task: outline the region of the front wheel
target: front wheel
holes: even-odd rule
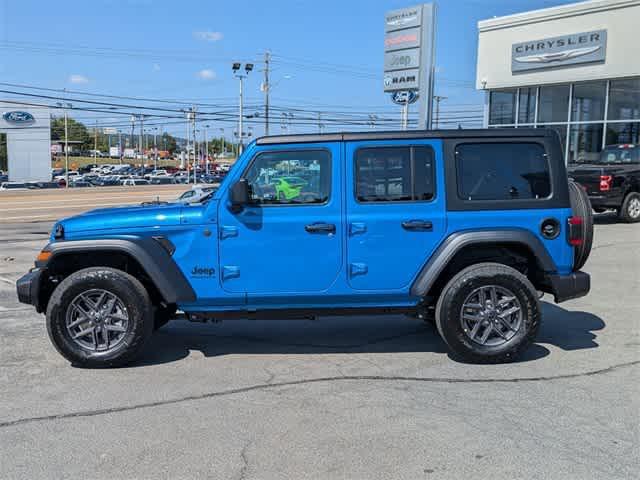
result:
[[[49,337],[58,351],[74,365],[93,368],[121,366],[131,362],[137,358],[152,333],[154,324],[153,312],[149,296],[143,285],[134,277],[120,270],[104,267],[94,267],[77,271],[63,280],[53,293],[48,303],[46,319]]]
[[[624,221],[630,223],[635,223],[640,221],[640,193],[635,192],[631,192],[626,196],[619,212],[620,218]]]
[[[537,334],[540,324],[540,307],[535,288],[525,276],[513,268],[498,263],[480,263],[466,268],[453,277],[444,288],[437,303],[435,317],[437,327],[440,334],[455,355],[465,361],[476,363],[499,363],[511,361],[529,347]]]

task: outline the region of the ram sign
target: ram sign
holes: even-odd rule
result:
[[[432,78],[434,55],[435,4],[425,4],[388,12],[385,16],[384,61],[383,87],[385,92],[414,91],[420,92],[419,98],[424,99],[420,104],[420,128],[427,128],[432,90]]]

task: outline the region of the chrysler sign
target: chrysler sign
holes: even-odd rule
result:
[[[603,62],[606,57],[606,50],[607,30],[598,30],[518,43],[512,45],[512,63],[511,68],[512,72],[517,72],[597,62]]]

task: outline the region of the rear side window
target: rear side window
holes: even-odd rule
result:
[[[537,143],[469,143],[457,145],[456,150],[458,195],[462,200],[500,200],[541,199],[549,197],[551,193],[551,184],[548,160],[543,146]]]
[[[432,200],[435,194],[434,179],[434,168],[433,151],[430,147],[416,146],[414,147],[393,147],[365,148],[357,151],[355,164],[356,188],[356,199],[360,202],[424,201]]]

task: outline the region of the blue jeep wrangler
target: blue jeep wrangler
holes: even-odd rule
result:
[[[123,365],[137,358],[153,332],[181,311],[187,319],[201,321],[234,318],[305,318],[328,315],[404,313],[434,323],[453,355],[466,361],[487,363],[509,361],[526,349],[535,338],[541,319],[540,295],[547,291],[559,302],[585,295],[589,291],[590,276],[580,271],[590,252],[593,228],[587,193],[568,180],[559,139],[552,130],[490,130],[379,132],[264,137],[251,143],[217,190],[197,204],[153,204],[95,210],[56,222],[48,245],[38,255],[34,268],[17,282],[19,300],[45,313],[49,337],[60,353],[76,365],[95,367]]]

